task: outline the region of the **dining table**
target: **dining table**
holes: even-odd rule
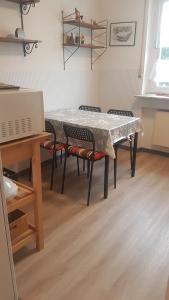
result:
[[[117,142],[125,138],[132,137],[133,143],[133,148],[132,177],[135,177],[136,159],[138,139],[138,133],[143,131],[141,119],[138,117],[131,117],[105,113],[99,112],[94,112],[76,109],[58,109],[58,110],[47,112],[45,114],[45,119],[50,120],[56,131],[57,141],[62,143],[66,143],[66,138],[64,133],[63,126],[65,124],[71,125],[77,127],[87,128],[93,133],[95,141],[95,147],[96,151],[100,151],[105,153],[108,156],[113,159],[115,158],[115,153],[113,145]],[[77,142],[77,146],[84,147],[84,141],[72,141],[73,146]]]

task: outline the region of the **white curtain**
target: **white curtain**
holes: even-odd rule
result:
[[[158,7],[159,14],[157,22],[157,34],[156,41],[157,55],[157,59],[153,67],[151,76],[156,83],[156,84],[161,83],[169,82],[169,60],[161,57],[164,56],[164,48],[169,48],[169,36],[168,32],[169,28],[169,0],[159,0]]]

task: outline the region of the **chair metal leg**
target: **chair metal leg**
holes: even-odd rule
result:
[[[132,171],[132,177],[136,176],[135,175],[136,160],[137,151],[138,137],[138,133],[136,132],[134,136],[134,143],[133,152],[133,156]]]
[[[57,169],[57,152],[55,152],[54,156],[55,154],[55,166]]]
[[[60,164],[62,164],[63,158],[63,151],[61,149],[60,160]]]
[[[67,153],[65,150],[65,156],[64,165],[63,172],[62,183],[62,187],[61,192],[63,195],[64,189],[65,180],[66,170],[67,156]]]
[[[114,166],[114,189],[116,189],[117,174],[117,148],[115,145],[114,149],[115,151]]]
[[[79,157],[77,155],[77,166],[78,176],[80,176],[80,172],[79,163]]]
[[[131,176],[132,176],[133,162],[133,152],[132,141],[132,137],[130,141],[129,140],[130,146],[130,157],[131,171]]]
[[[53,153],[52,166],[51,177],[50,190],[54,189],[53,188],[53,183],[54,175],[54,171],[56,164],[56,153],[55,152]]]
[[[108,184],[109,170],[109,156],[105,156],[105,163],[104,178],[104,198],[106,199],[108,196]]]
[[[90,161],[88,159],[87,164],[87,178],[89,178],[90,172]]]
[[[29,180],[31,183],[32,177],[32,160],[30,160],[29,167]]]
[[[93,167],[94,163],[92,160],[91,165],[91,171],[89,167],[90,172],[89,179],[88,196],[87,201],[87,206],[89,206],[90,200],[91,187],[92,181]],[[90,161],[89,162],[90,164]]]
[[[83,159],[83,172],[85,172],[85,159]]]

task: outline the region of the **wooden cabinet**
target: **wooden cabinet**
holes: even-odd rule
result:
[[[42,199],[41,176],[41,171],[40,148],[40,143],[44,141],[50,134],[45,133],[32,137],[22,139],[8,143],[0,144],[0,151],[2,160],[2,164],[5,164],[5,166],[20,162],[28,159],[32,159],[32,188],[18,182],[17,181],[18,189],[18,195],[7,203],[7,208],[8,214],[18,209],[23,209],[27,205],[31,203],[33,204],[34,224],[28,224],[27,230],[16,239],[12,241],[12,249],[14,253],[31,242],[36,241],[36,247],[39,251],[44,248],[44,244],[42,214]]]

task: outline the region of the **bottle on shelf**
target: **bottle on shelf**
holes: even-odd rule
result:
[[[80,42],[81,44],[85,44],[85,38],[84,34],[81,33],[80,38]]]
[[[69,41],[70,44],[74,44],[75,43],[74,38],[74,37],[73,33],[71,33]]]
[[[80,21],[80,12],[76,7],[75,9],[75,17],[76,21]]]
[[[80,37],[78,33],[76,33],[75,40],[75,44],[80,44]]]

